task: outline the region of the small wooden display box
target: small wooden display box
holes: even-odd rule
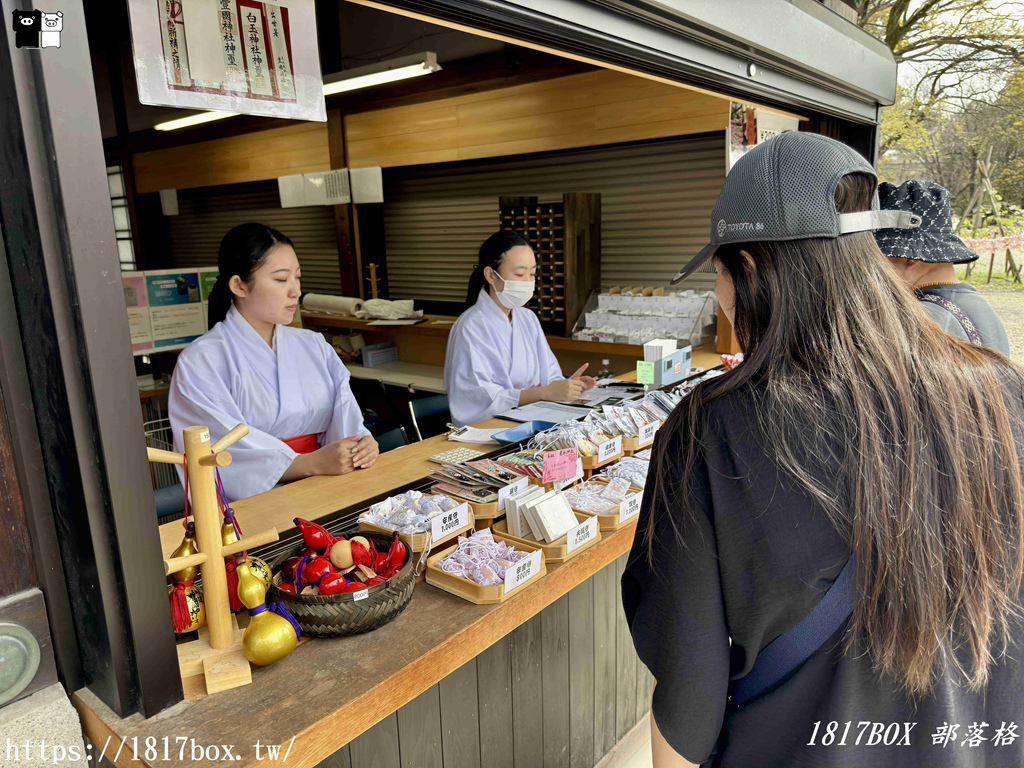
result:
[[[514,543],[518,549],[521,545],[539,547],[543,550],[545,561],[551,563],[561,563],[573,558],[601,541],[600,522],[595,536],[570,553],[567,544],[567,534],[550,543],[538,542],[531,538],[517,537],[508,533],[507,521],[503,519],[495,523],[492,529],[495,535]],[[590,519],[591,515],[577,511],[573,511],[578,521],[582,523]]]
[[[428,544],[429,532],[412,534],[399,533],[399,537],[413,553],[422,553]],[[468,503],[470,509],[469,524],[452,531],[435,542],[429,542],[432,550],[462,534],[473,531],[475,515],[474,505],[470,502],[463,502],[458,503]],[[359,519],[359,530],[370,531],[389,536],[394,535],[394,530]]]
[[[427,583],[476,604],[498,604],[518,594],[530,585],[546,575],[547,571],[543,548],[538,545],[520,541],[493,531],[493,536],[496,541],[503,541],[510,544],[520,551],[532,552],[540,550],[540,569],[535,575],[507,595],[504,590],[504,584],[489,586],[481,586],[470,580],[442,571],[438,566],[439,562],[456,550],[457,544],[433,555],[427,560],[426,573]]]
[[[639,509],[643,491],[636,491],[628,493],[626,498],[609,513],[601,515],[597,515],[599,523],[599,529],[603,532],[613,532],[635,523],[638,517]],[[573,507],[573,511],[579,515],[594,516],[592,513]],[[629,505],[627,511],[628,517],[624,520],[620,519],[625,504]],[[591,482],[607,485],[603,479],[595,479]]]
[[[478,531],[482,527],[490,527],[491,522],[505,514],[498,511],[498,502],[484,503],[478,503],[470,501],[469,503],[476,523]]]
[[[644,449],[652,445],[654,441],[654,436],[642,443],[639,442],[639,438],[623,437],[622,446],[624,455],[631,456],[636,452]],[[662,424],[664,422],[659,422],[659,429]]]
[[[601,461],[598,456],[587,456],[581,457],[582,468],[586,471],[591,471],[611,464],[624,457],[623,451],[621,451]]]

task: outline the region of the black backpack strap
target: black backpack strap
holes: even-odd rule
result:
[[[798,668],[818,650],[847,620],[853,612],[856,600],[856,584],[854,576],[854,559],[852,555],[835,581],[812,611],[798,624],[774,640],[759,652],[749,674],[731,683],[732,697],[736,707],[741,707],[757,698]]]
[[[932,303],[944,309],[956,319],[966,334],[970,342],[977,344],[982,344],[982,336],[967,313],[957,304],[947,297],[918,290],[914,293],[920,301]]]

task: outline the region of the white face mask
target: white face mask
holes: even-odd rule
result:
[[[533,296],[535,289],[535,280],[523,281],[504,280],[504,291],[499,291],[495,288],[496,295],[498,299],[506,308],[511,309],[519,308],[525,306]]]

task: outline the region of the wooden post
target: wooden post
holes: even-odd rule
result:
[[[202,577],[210,646],[215,649],[229,648],[234,639],[234,626],[232,622],[227,586],[225,560],[221,557],[211,553],[219,553],[223,545],[221,532],[222,522],[217,498],[214,466],[200,460],[211,455],[209,428],[203,426],[194,426],[183,429],[183,438],[198,548],[201,552],[209,555],[204,563],[200,565]]]

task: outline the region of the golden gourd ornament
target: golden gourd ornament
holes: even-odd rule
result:
[[[202,588],[195,584],[199,574],[199,566],[191,566],[171,574],[172,583],[168,588],[174,630],[176,634],[182,634],[196,630],[205,625],[206,619]],[[172,554],[172,558],[189,556],[198,553],[194,523],[190,522],[186,525],[185,535],[182,542]]]
[[[267,605],[266,600],[267,587],[259,575],[254,573],[249,557],[237,566],[238,580],[238,595],[244,605],[249,609],[250,621],[243,636],[243,653],[251,663],[262,666],[270,664],[288,655],[296,647],[299,637],[299,628],[285,606],[279,603]]]
[[[267,563],[261,559],[250,555],[248,559],[249,568],[252,573],[263,582],[265,589],[269,591],[272,577],[271,570]]]

